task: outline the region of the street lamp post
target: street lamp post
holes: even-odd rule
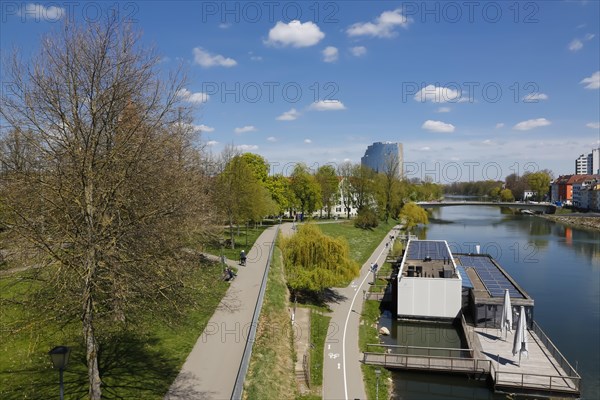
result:
[[[375,369],[376,379],[376,400],[378,400],[379,384],[379,377],[380,379],[381,370],[379,369]]]
[[[60,399],[63,400],[64,398],[63,372],[66,367],[68,363],[71,350],[68,346],[57,346],[48,352],[51,359],[54,368],[59,370],[60,390]]]

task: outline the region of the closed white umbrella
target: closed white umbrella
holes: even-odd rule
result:
[[[519,365],[520,367],[521,357],[523,355],[528,358],[527,328],[525,312],[524,306],[521,306],[520,311],[519,318],[517,326],[514,337],[513,350],[513,356],[519,354]]]
[[[501,332],[503,337],[506,337],[507,332],[512,330],[512,308],[508,289],[506,289],[505,292],[501,322]]]

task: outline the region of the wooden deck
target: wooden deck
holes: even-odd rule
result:
[[[579,394],[580,377],[569,366],[563,367],[560,362],[544,344],[536,332],[528,329],[528,357],[522,357],[519,363],[519,356],[512,355],[514,332],[509,332],[504,339],[499,329],[483,328],[475,328],[476,337],[481,345],[481,356],[492,363],[492,369],[491,374],[496,388],[510,390],[517,389],[534,391],[538,390],[554,392],[563,392],[569,394]]]
[[[579,397],[581,378],[538,326],[534,324],[534,330],[528,330],[528,357],[522,357],[519,364],[519,357],[512,354],[514,332],[509,332],[505,338],[501,337],[500,329],[476,328],[466,324],[463,317],[462,324],[470,349],[454,349],[380,345],[368,345],[368,351],[363,354],[363,363],[394,369],[407,369],[466,374],[472,375],[476,378],[489,377],[495,391],[514,393],[524,393],[544,396],[567,397]]]

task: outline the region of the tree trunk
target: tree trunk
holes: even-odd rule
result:
[[[98,365],[98,347],[94,330],[94,289],[96,283],[97,256],[95,248],[95,231],[94,226],[96,210],[94,204],[95,186],[90,182],[86,182],[84,189],[84,194],[86,203],[85,210],[85,222],[87,226],[87,247],[84,260],[86,274],[84,286],[82,325],[85,345],[89,384],[89,396],[90,400],[101,400],[101,382]],[[93,175],[88,170],[89,176]]]
[[[235,249],[235,242],[233,228],[233,221],[231,218],[229,222],[230,231],[230,235],[231,249]]]
[[[101,382],[98,365],[98,348],[95,336],[93,322],[93,301],[92,296],[89,292],[89,289],[86,289],[86,298],[84,306],[84,311],[82,320],[84,340],[86,351],[86,357],[88,369],[89,389],[89,396],[90,400],[101,400]]]
[[[92,248],[87,251],[85,263],[87,272],[83,296],[83,307],[82,322],[83,334],[86,352],[86,358],[88,370],[89,388],[89,398],[92,400],[101,400],[101,382],[98,365],[98,347],[94,330],[94,297],[93,290],[95,282],[96,268],[96,257],[95,250]]]

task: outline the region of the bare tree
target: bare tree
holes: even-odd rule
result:
[[[87,359],[90,399],[101,399],[101,379],[98,363],[99,346],[97,330],[101,320],[122,321],[143,302],[144,307],[173,299],[181,285],[183,272],[177,261],[178,250],[191,233],[208,234],[214,215],[207,193],[208,180],[202,168],[202,156],[193,145],[194,141],[187,108],[179,104],[178,92],[183,88],[184,78],[180,69],[161,81],[157,56],[150,50],[142,47],[137,34],[114,17],[101,23],[82,26],[67,23],[59,32],[44,39],[39,53],[28,63],[23,63],[16,54],[6,67],[4,79],[11,81],[3,95],[0,113],[11,131],[2,133],[3,194],[9,228],[46,252],[53,285],[66,291],[78,304]]]
[[[346,161],[338,166],[337,172],[340,177],[340,199],[346,211],[348,220],[350,217],[350,211],[353,204],[353,192],[352,187],[350,182],[350,178],[352,175],[353,164],[349,161]]]

